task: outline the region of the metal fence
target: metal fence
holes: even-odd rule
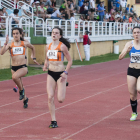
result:
[[[140,26],[140,24],[136,23],[128,23],[110,22],[103,22],[85,21],[81,21],[77,20],[73,21],[67,20],[47,19],[46,22],[44,22],[42,21],[37,27],[37,23],[35,26],[35,36],[41,36],[50,37],[51,32],[54,27],[59,27],[63,30],[64,34],[64,37],[74,38],[75,37],[79,37],[79,34],[84,34],[87,29],[90,33],[89,34],[90,37],[105,36],[121,36],[132,35],[132,28],[135,26]],[[42,26],[39,26],[40,25]]]

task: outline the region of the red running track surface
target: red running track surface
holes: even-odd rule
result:
[[[46,81],[47,74],[44,74],[23,78],[23,82],[27,95],[29,99],[29,105],[28,109],[24,109],[22,101],[17,100],[19,99],[18,93],[14,93],[12,89],[15,85],[12,80],[0,82],[0,140],[134,140],[140,140],[140,120],[138,115],[136,122],[130,122],[129,120],[131,116],[131,110],[129,100],[130,100],[127,85],[126,77],[128,64],[129,64],[129,59],[125,59],[121,61],[118,60],[76,68],[70,70],[68,78],[69,85],[67,88],[66,98],[63,104],[57,102],[57,98],[55,96],[56,114],[57,121],[59,127],[54,129],[49,129],[48,127],[50,124],[51,119],[48,108],[47,104]],[[140,98],[138,96],[138,102],[140,102]],[[138,112],[140,112],[139,105],[138,107]]]

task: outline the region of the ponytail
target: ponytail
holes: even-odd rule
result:
[[[65,44],[69,51],[70,48],[70,44],[68,40],[68,39],[62,37],[58,40],[61,42],[64,44]]]

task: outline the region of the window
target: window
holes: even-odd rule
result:
[[[140,4],[140,0],[136,0],[136,4]]]

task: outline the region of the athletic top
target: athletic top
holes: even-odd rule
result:
[[[25,55],[26,49],[24,46],[24,41],[21,41],[21,45],[19,46],[15,46],[13,41],[10,47],[11,55],[11,56],[24,55]]]
[[[61,46],[62,42],[61,41],[55,50],[51,50],[51,47],[52,43],[50,43],[48,49],[47,56],[50,62],[51,61],[63,61],[64,59],[64,54],[61,50]]]
[[[130,62],[133,63],[140,63],[140,50],[136,50],[133,44],[134,44],[132,39],[132,44],[133,46],[129,53],[130,57]]]

